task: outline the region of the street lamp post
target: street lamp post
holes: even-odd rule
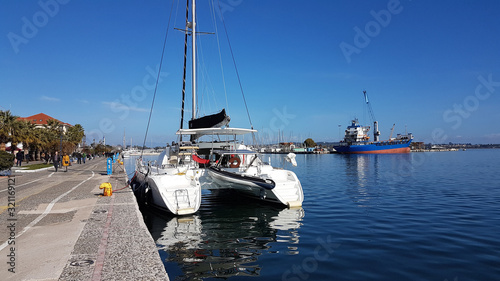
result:
[[[63,125],[61,124],[59,125],[60,133],[60,142],[59,157],[63,157],[61,156],[63,155],[62,153],[62,147],[63,131]],[[59,166],[62,167],[61,164],[62,166],[62,161],[59,161]],[[59,158],[61,159],[63,158]]]
[[[60,152],[59,150],[60,154],[61,156],[62,154],[62,146],[63,130],[63,126],[64,125],[60,124]]]

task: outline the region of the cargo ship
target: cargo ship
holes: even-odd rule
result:
[[[400,153],[410,153],[410,145],[413,139],[413,135],[410,132],[403,135],[399,134],[394,139],[392,136],[395,124],[393,126],[388,140],[384,141],[379,141],[380,134],[378,127],[378,122],[374,121],[375,117],[367,96],[366,91],[363,91],[365,101],[372,120],[374,122],[373,141],[368,134],[370,130],[370,126],[361,126],[357,119],[352,120],[351,124],[345,131],[344,139],[337,144],[333,146],[337,153],[348,154],[365,154]]]
[[[337,153],[350,154],[365,154],[372,153],[370,154],[379,153],[410,153],[410,145],[413,139],[412,133],[403,135],[398,134],[396,138],[389,137],[389,140],[383,141],[378,141],[380,133],[378,130],[378,124],[376,120],[374,123],[374,141],[370,140],[368,133],[370,129],[370,126],[361,126],[357,119],[353,119],[351,125],[346,128],[344,139],[334,147]]]

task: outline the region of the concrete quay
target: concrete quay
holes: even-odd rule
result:
[[[0,224],[0,259],[1,280],[169,280],[154,242],[145,225],[133,194],[129,187],[122,190],[116,190],[126,186],[126,175],[121,167],[116,167],[112,176],[106,176],[106,158],[97,158],[84,164],[72,164],[65,173],[60,169],[56,173],[53,167],[36,172],[24,173],[16,172],[9,178],[0,178]],[[111,197],[103,197],[99,185],[104,182],[111,182],[114,191]]]

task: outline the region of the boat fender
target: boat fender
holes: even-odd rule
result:
[[[139,203],[143,206],[151,202],[151,191],[148,183],[145,183],[141,186],[140,190],[139,201],[140,201]]]
[[[231,168],[239,168],[241,161],[239,158],[240,157],[233,157],[229,159],[230,167]]]
[[[149,206],[153,205],[152,204],[152,191],[150,187],[148,185],[148,189],[145,192],[145,198],[144,196],[145,203]]]

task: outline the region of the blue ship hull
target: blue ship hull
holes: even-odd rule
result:
[[[371,154],[400,153],[410,153],[410,145],[412,140],[394,141],[370,142],[358,142],[350,144],[346,143],[342,143],[339,145],[333,146],[337,153],[350,154]]]

